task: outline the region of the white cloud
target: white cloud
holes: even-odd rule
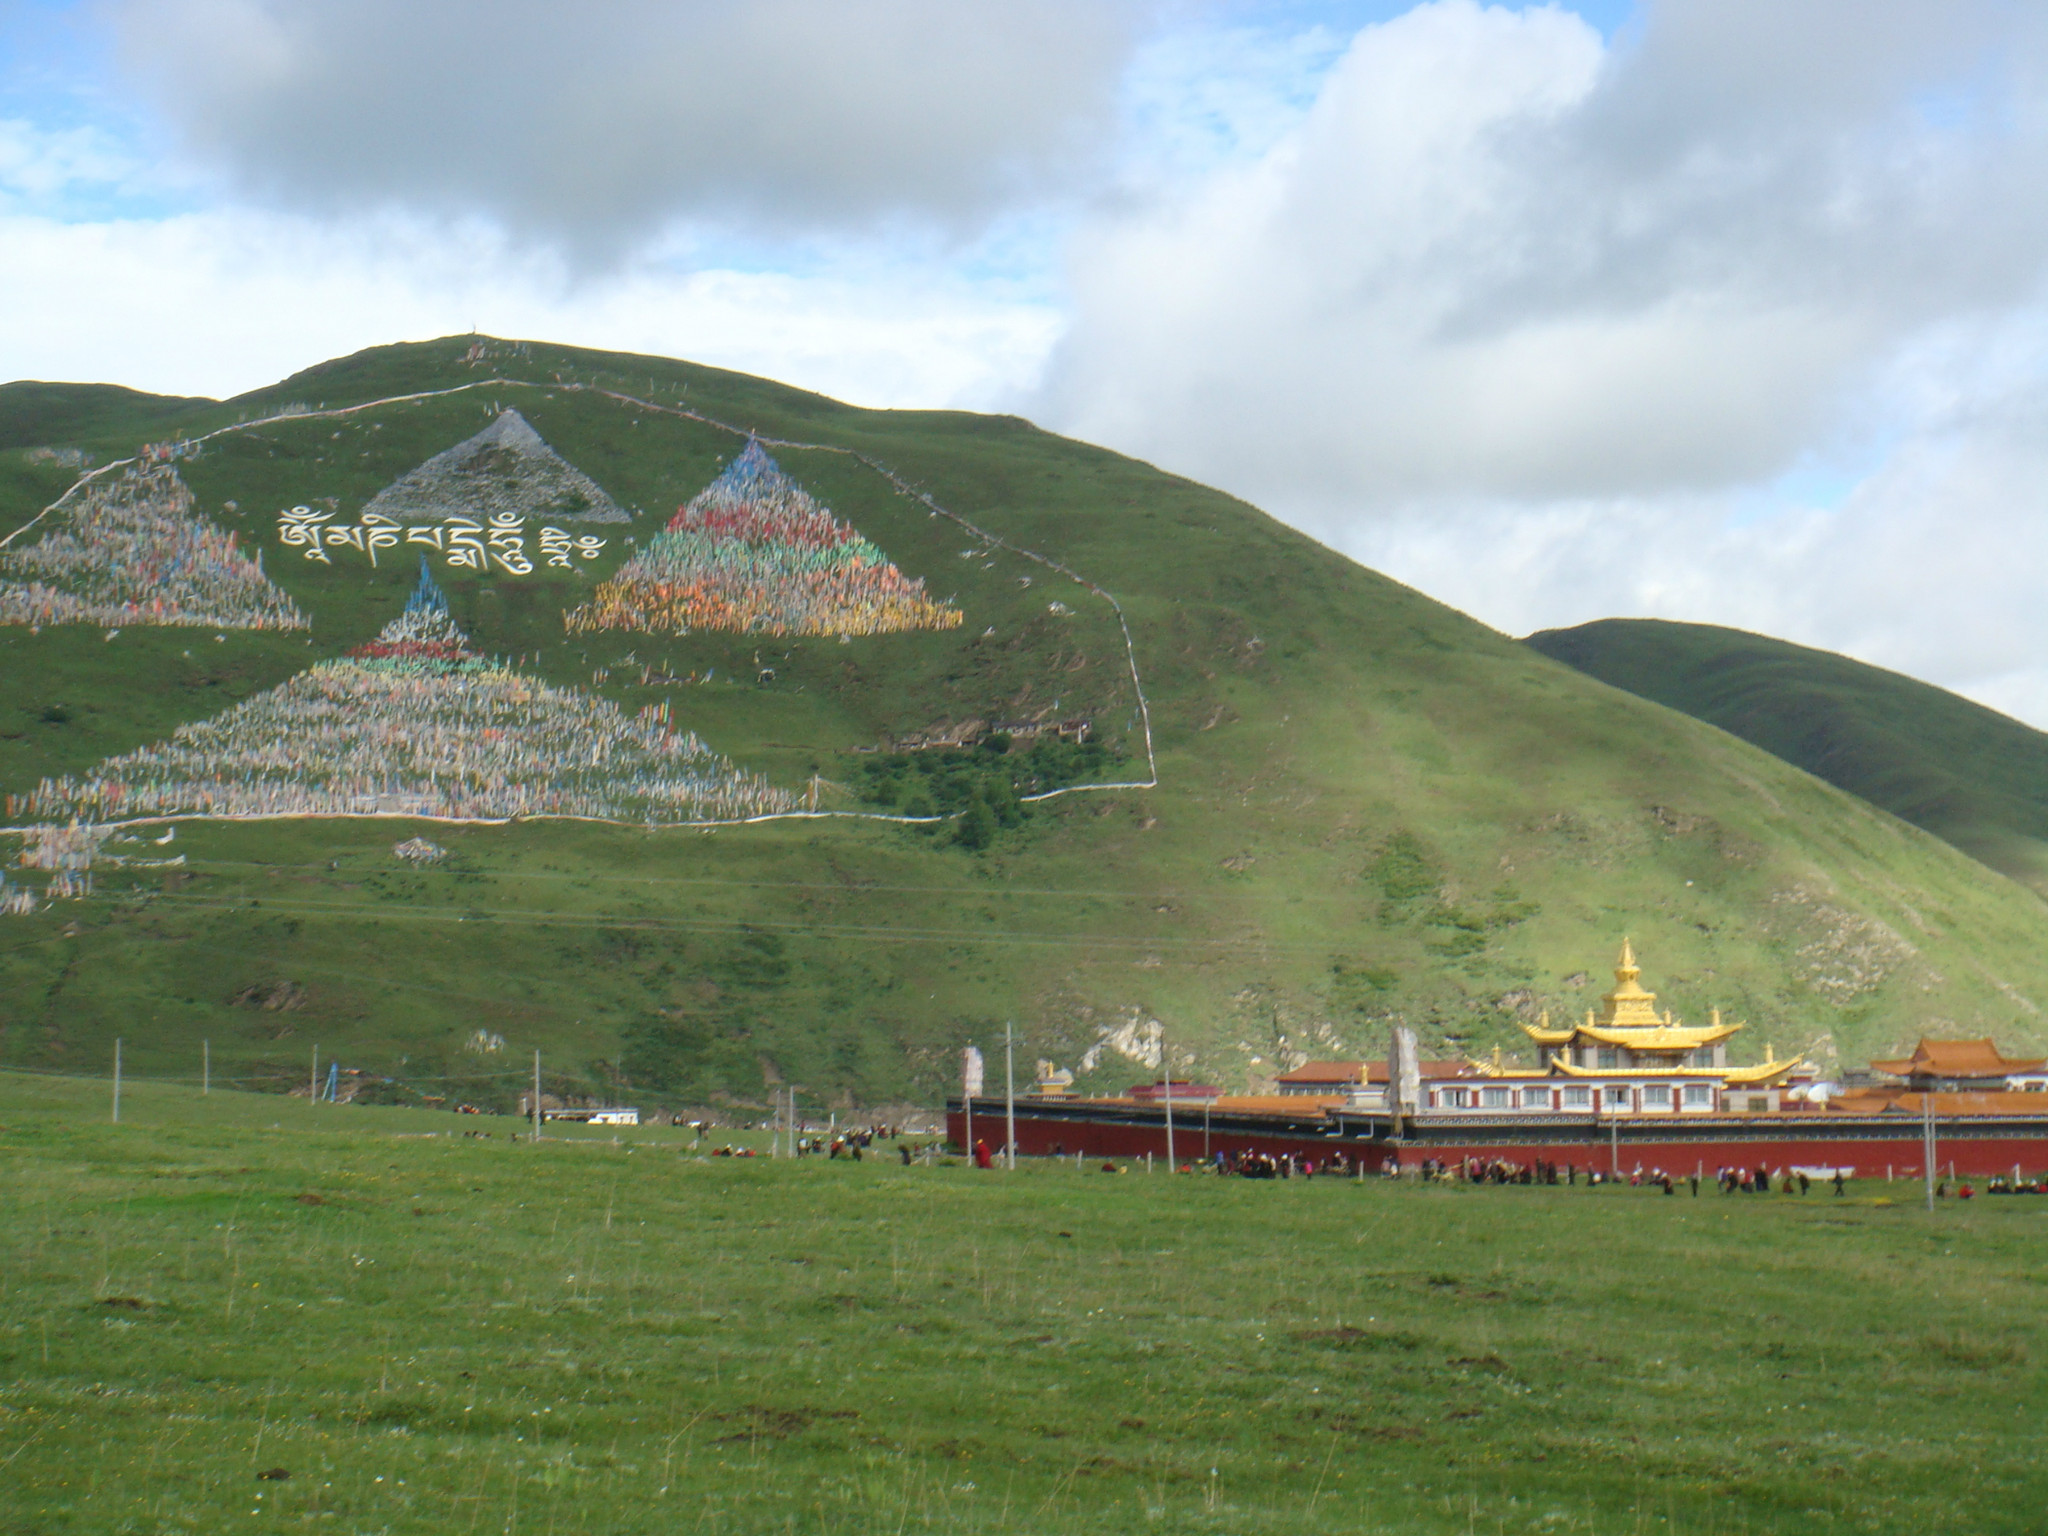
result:
[[[2048,606],[2040,601],[2041,572],[2048,569],[2048,389],[2035,385],[1908,436],[1836,507],[1788,505],[1761,517],[1734,518],[1727,498],[1703,495],[1413,508],[1369,523],[1317,529],[1359,558],[1514,633],[1614,616],[1677,618],[1743,628],[1847,654],[1950,687],[2039,726],[2048,727]]]
[[[113,0],[110,11],[127,60],[192,149],[256,198],[314,212],[394,207],[443,216],[483,216],[582,255],[613,257],[677,219],[729,222],[774,232],[874,227],[908,215],[962,227],[1086,163],[1098,148],[1132,39],[1129,0],[586,0],[199,0]]]
[[[134,181],[140,169],[131,157],[104,131],[88,125],[52,130],[22,118],[0,119],[0,209],[50,204],[84,192],[119,187]]]
[[[554,260],[513,250],[502,235],[475,223],[457,229],[394,217],[359,221],[343,232],[321,221],[243,211],[88,224],[0,215],[0,292],[34,296],[31,302],[0,305],[0,378],[102,379],[167,393],[227,395],[265,384],[321,359],[372,345],[470,330],[679,357],[784,378],[861,404],[985,406],[1035,371],[1057,332],[1058,316],[1041,303],[983,292],[941,270],[849,261],[833,276],[710,270],[684,274],[654,263],[638,263],[605,280],[569,284]]]
[[[2028,584],[2048,550],[2041,426],[2048,426],[2048,13],[1991,0],[1649,0],[1643,27],[1605,37],[1567,11],[1438,0],[1351,36],[1226,25],[1204,0],[966,0],[606,0],[571,12],[546,0],[106,0],[138,74],[243,201],[208,207],[182,165],[136,168],[133,127],[60,133],[0,123],[0,376],[100,377],[168,391],[230,393],[367,344],[469,329],[698,358],[872,404],[1015,408],[1242,493],[1362,559],[1513,632],[1620,613],[1731,623],[1862,655],[2048,722],[2048,631]],[[157,220],[109,218],[102,203],[174,192],[199,210]],[[1067,296],[1041,270],[1064,213],[1097,197],[1067,245]],[[1139,43],[1132,18],[1170,19]]]
[[[1258,159],[1102,209],[1078,239],[1071,266],[1076,308],[1038,407],[1055,423],[1235,490],[1374,564],[1512,631],[1629,612],[1742,624],[1860,655],[2048,713],[2048,629],[2035,622],[2022,571],[2043,543],[2030,430],[2048,351],[2037,310],[2048,269],[2048,17],[1988,0],[1932,8],[1909,0],[1656,0],[1640,33],[1610,42],[1568,12],[1438,0],[1356,35],[1303,118]],[[1772,486],[1812,464],[1857,464],[1869,477],[1839,507],[1806,508]]]

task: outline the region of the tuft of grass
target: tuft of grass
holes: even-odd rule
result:
[[[1937,1331],[1927,1335],[1920,1343],[1921,1352],[1939,1363],[1971,1370],[1987,1370],[2024,1366],[2027,1362],[2026,1350],[2009,1337],[1985,1337],[1967,1332]]]

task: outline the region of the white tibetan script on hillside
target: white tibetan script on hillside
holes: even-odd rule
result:
[[[529,555],[527,520],[514,513],[492,513],[488,524],[466,517],[449,517],[430,525],[404,525],[367,510],[356,523],[335,523],[333,512],[301,505],[278,514],[278,539],[285,547],[301,549],[305,559],[332,566],[334,551],[356,551],[377,567],[381,555],[402,545],[418,545],[439,552],[447,566],[525,576],[535,570],[535,554],[551,568],[573,569],[575,559],[594,560],[602,553],[608,540],[593,535],[573,533],[551,525],[542,525]]]

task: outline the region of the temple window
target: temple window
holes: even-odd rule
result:
[[[1686,1084],[1684,1090],[1684,1103],[1691,1107],[1711,1106],[1713,1090],[1710,1084]]]
[[[1488,1087],[1481,1090],[1482,1102],[1483,1106],[1489,1108],[1507,1108],[1509,1103],[1509,1090],[1503,1087]]]
[[[1606,1070],[1612,1070],[1617,1068],[1619,1064],[1618,1057],[1619,1053],[1615,1047],[1603,1047],[1598,1048],[1596,1055],[1596,1064],[1599,1069]]]
[[[1610,1086],[1605,1091],[1606,1106],[1612,1111],[1626,1111],[1630,1106],[1630,1089],[1625,1086]]]
[[[1563,1102],[1566,1108],[1590,1108],[1592,1090],[1585,1086],[1567,1086],[1563,1091]]]

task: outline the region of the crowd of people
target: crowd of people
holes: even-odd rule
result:
[[[1722,1194],[1772,1192],[1774,1175],[1769,1168],[1759,1165],[1752,1168],[1737,1167],[1717,1169],[1716,1183]],[[1776,1175],[1778,1192],[1786,1194],[1797,1193],[1803,1195],[1809,1192],[1813,1180],[1807,1171],[1796,1169],[1778,1170]],[[1837,1169],[1831,1179],[1836,1194],[1842,1194],[1844,1186],[1844,1175]]]
[[[630,714],[594,694],[548,685],[474,652],[454,623],[438,590],[425,575],[412,604],[373,641],[206,721],[181,725],[167,741],[110,759],[82,777],[47,778],[30,794],[8,797],[9,815],[108,821],[181,812],[221,816],[394,814],[471,819],[564,815],[650,823],[736,819],[795,808],[796,798],[716,754],[693,733],[674,729],[668,703]]]
[[[1696,1197],[1702,1182],[1699,1175],[1675,1175],[1659,1167],[1636,1167],[1625,1173],[1538,1158],[1524,1163],[1474,1157],[1450,1160],[1426,1158],[1405,1166],[1391,1154],[1373,1163],[1337,1149],[1321,1155],[1238,1149],[1216,1152],[1201,1160],[1182,1160],[1178,1171],[1258,1179],[1377,1176],[1392,1179],[1407,1175],[1429,1182],[1493,1185],[1593,1187],[1616,1183],[1659,1189],[1668,1196],[1687,1186]],[[1723,1193],[1747,1192],[1768,1193],[1775,1187],[1785,1194],[1806,1194],[1817,1179],[1806,1169],[1772,1170],[1759,1168],[1717,1170],[1717,1183]],[[1819,1178],[1843,1194],[1846,1176],[1842,1170],[1825,1170]],[[1122,1172],[1123,1166],[1112,1159],[1101,1164],[1103,1172]],[[976,1143],[974,1160],[983,1167],[986,1143]],[[1065,1156],[1064,1148],[1056,1143],[1051,1155]],[[2038,1188],[2048,1193],[2048,1178]]]
[[[1425,1158],[1417,1170],[1423,1178],[1498,1185],[1598,1186],[1615,1183],[1660,1189],[1666,1195],[1675,1194],[1680,1187],[1688,1187],[1695,1197],[1701,1192],[1701,1174],[1675,1174],[1660,1167],[1634,1166],[1626,1173],[1589,1166],[1582,1171],[1575,1163],[1536,1159],[1526,1163],[1470,1158],[1447,1163]],[[1719,1168],[1714,1181],[1722,1193],[1770,1193],[1774,1176],[1770,1169],[1760,1166],[1753,1168]],[[1807,1170],[1788,1169],[1777,1173],[1782,1193],[1807,1194],[1814,1180]],[[1844,1176],[1840,1170],[1830,1170],[1836,1194],[1843,1193]]]
[[[570,634],[617,628],[653,632],[733,631],[774,635],[854,635],[958,627],[964,619],[958,607],[929,598],[922,580],[907,578],[879,549],[810,496],[754,441],[642,549],[565,619]]]
[[[1261,1179],[1289,1179],[1296,1176],[1311,1179],[1320,1174],[1337,1177],[1356,1176],[1359,1164],[1339,1149],[1319,1158],[1289,1153],[1277,1155],[1253,1151],[1215,1152],[1211,1160],[1212,1171],[1219,1175]]]
[[[174,470],[166,465],[127,472],[84,488],[52,514],[50,526],[32,542],[0,550],[0,623],[35,626],[64,624],[200,626],[218,629],[299,630],[310,626],[292,599],[263,574],[260,548],[252,556],[238,547],[236,534],[219,529],[198,513],[191,493]]]
[[[830,1159],[846,1157],[859,1162],[864,1152],[878,1141],[899,1139],[904,1134],[900,1128],[885,1124],[875,1124],[870,1126],[830,1132],[823,1136],[812,1134],[799,1135],[795,1142],[796,1156],[822,1155]],[[907,1165],[909,1148],[900,1148]]]

